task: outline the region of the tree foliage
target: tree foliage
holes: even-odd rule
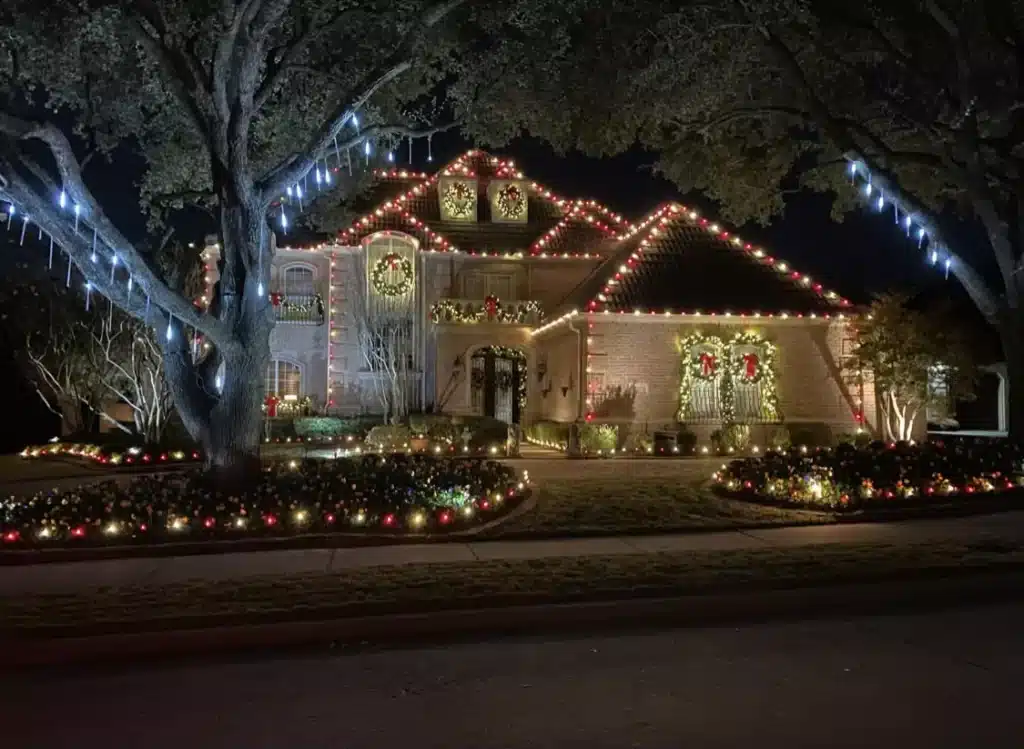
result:
[[[904,295],[890,294],[879,297],[871,306],[869,313],[856,322],[857,342],[850,364],[851,370],[859,372],[873,382],[876,399],[880,406],[885,437],[891,440],[907,440],[913,438],[915,421],[925,412],[949,413],[955,401],[971,397],[978,372],[976,355],[965,332],[948,311],[931,311],[927,313],[910,308]]]

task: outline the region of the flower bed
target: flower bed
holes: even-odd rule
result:
[[[74,458],[96,463],[115,466],[130,465],[155,465],[180,462],[192,462],[201,460],[201,453],[193,450],[150,448],[139,446],[129,447],[83,443],[52,442],[47,444],[26,447],[18,454],[23,458],[40,458],[57,457]]]
[[[227,495],[213,484],[208,475],[197,472],[140,477],[127,486],[108,481],[63,492],[38,493],[30,497],[0,501],[0,537],[6,546],[64,546],[82,544],[164,543],[173,541],[231,539],[254,535],[275,536],[352,531],[395,533],[445,532],[472,526],[502,514],[529,493],[527,476],[519,480],[512,469],[494,461],[443,459],[408,456],[368,456],[358,459],[280,463],[267,468],[253,487],[238,495]]]
[[[959,441],[930,443],[922,445],[873,443],[865,447],[842,445],[834,449],[800,450],[767,453],[764,457],[734,460],[713,476],[719,489],[741,498],[754,498],[790,505],[847,510],[932,503],[941,498],[965,498],[973,495],[1006,492],[1024,486],[1023,452],[1008,443]]]

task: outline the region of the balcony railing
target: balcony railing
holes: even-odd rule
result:
[[[535,301],[523,301],[503,302],[495,300],[442,299],[431,305],[431,320],[435,323],[500,323],[518,325],[533,325],[541,323],[545,316],[539,303]]]
[[[285,294],[281,292],[272,292],[270,298],[275,314],[275,321],[285,323],[311,325],[322,325],[325,321],[325,306],[321,294]]]

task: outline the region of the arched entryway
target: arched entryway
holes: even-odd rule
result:
[[[470,380],[472,409],[475,413],[491,417],[510,424],[519,424],[525,411],[527,380],[527,363],[525,354],[518,349],[502,346],[491,346],[475,350],[471,357]]]

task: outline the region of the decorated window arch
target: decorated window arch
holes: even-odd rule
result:
[[[367,238],[367,269],[369,289],[372,297],[386,303],[397,302],[401,304],[410,301],[416,282],[415,256],[417,245],[416,239],[400,233],[386,232]]]
[[[777,394],[777,374],[775,364],[775,345],[755,331],[745,331],[724,339],[715,335],[695,332],[680,340],[680,349],[683,359],[680,387],[680,405],[678,420],[682,422],[720,421],[724,423],[758,423],[779,421],[780,417]]]

